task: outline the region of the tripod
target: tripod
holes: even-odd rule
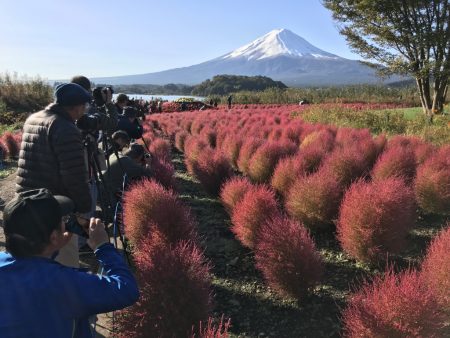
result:
[[[93,177],[99,193],[99,199],[102,212],[101,214],[104,221],[108,223],[112,222],[114,225],[114,234],[116,230],[122,243],[125,256],[129,265],[131,265],[130,255],[127,242],[121,231],[120,227],[116,226],[116,213],[113,209],[113,205],[110,192],[100,168],[99,160],[95,153],[96,149],[96,145],[88,133],[84,139],[84,145],[87,151],[89,170]],[[115,247],[117,247],[117,241],[115,236],[114,239]],[[116,155],[120,165],[120,162],[118,154],[116,149]],[[108,167],[109,165],[109,159],[108,161]]]

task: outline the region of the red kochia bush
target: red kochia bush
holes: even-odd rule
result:
[[[253,181],[260,183],[265,183],[269,182],[276,165],[281,158],[294,154],[298,147],[293,143],[288,141],[282,142],[268,142],[259,147],[250,160],[248,174]]]
[[[309,288],[317,284],[323,274],[324,268],[322,260],[317,250],[313,241],[302,224],[289,219],[283,216],[279,216],[268,221],[261,228],[258,238],[255,253],[256,266],[262,272],[265,279],[271,288],[275,289],[281,295],[299,299],[303,297]]]
[[[382,153],[378,159],[372,171],[372,178],[375,180],[380,180],[391,177],[402,177],[407,183],[411,183],[415,176],[416,172],[416,158],[413,149],[409,147],[394,146],[390,148]]]
[[[237,161],[239,154],[241,148],[243,143],[243,139],[242,138],[235,135],[227,135],[222,144],[221,147],[223,151],[229,160],[233,167],[237,168]]]
[[[450,214],[450,147],[446,147],[437,152],[421,165],[417,168],[417,175],[414,184],[416,199],[419,206],[425,211],[429,213],[442,214]]]
[[[180,131],[176,133],[175,138],[175,146],[180,152],[184,152],[184,147],[185,141],[189,135],[186,131]]]
[[[165,140],[160,138],[157,138],[150,144],[149,149],[152,155],[157,157],[161,160],[166,161],[170,161],[171,159],[171,147],[169,142]]]
[[[201,183],[204,188],[209,194],[218,195],[218,194],[223,183],[233,175],[233,171],[230,163],[223,153],[219,150],[214,150],[207,148],[202,151],[198,156],[197,161],[193,166],[193,170],[195,175]]]
[[[259,147],[260,147],[263,142],[263,140],[258,138],[247,138],[242,145],[240,151],[239,156],[237,162],[237,164],[239,171],[246,174],[248,171],[248,166],[250,159],[257,149]]]
[[[333,220],[337,217],[342,194],[342,189],[338,181],[333,175],[328,172],[320,169],[319,172],[309,176],[301,176],[296,179],[292,185],[286,197],[285,204],[288,213],[295,219],[300,221],[311,230],[315,230],[331,224]]]
[[[368,183],[361,181],[354,183],[345,194],[340,211],[340,215],[337,228],[339,240],[343,249],[351,256],[361,261],[376,262],[385,259],[388,253],[397,253],[404,247],[407,234],[414,224],[415,216],[415,209],[414,196],[412,190],[406,186],[403,180],[399,178],[389,178],[384,180]]]
[[[188,337],[194,327],[198,327],[199,323],[208,319],[212,304],[210,273],[210,267],[200,250],[190,242],[181,242],[169,247],[163,243],[147,237],[141,244],[139,249],[135,254],[136,269],[140,292],[140,298],[136,304],[123,311],[119,316],[117,328],[121,337]]]
[[[20,143],[18,143],[16,139],[12,133],[10,132],[5,132],[2,137],[2,142],[7,150],[8,157],[10,158],[14,158],[18,157],[20,149]]]
[[[441,303],[446,311],[450,314],[450,223],[448,223],[446,228],[441,231],[434,239],[428,248],[425,258],[422,264],[422,276],[430,288],[437,294],[439,303]]]
[[[168,162],[164,160],[160,160],[160,159],[156,157],[152,157],[151,169],[152,177],[166,189],[175,189],[176,184],[175,177],[175,171],[174,167],[171,162]]]
[[[343,313],[344,330],[347,336],[352,338],[363,337],[444,337],[442,330],[443,324],[445,318],[440,310],[435,296],[432,291],[421,279],[418,273],[414,271],[407,271],[397,276],[392,271],[388,271],[383,279],[376,277],[372,284],[366,283],[362,289],[351,297],[347,307]]]
[[[270,188],[263,186],[255,186],[245,193],[242,199],[235,207],[231,217],[233,225],[232,230],[243,245],[254,249],[260,227],[269,219],[275,217],[279,213],[274,193]]]
[[[139,246],[140,241],[156,230],[160,231],[164,237],[168,242],[173,243],[183,239],[190,239],[195,238],[194,229],[194,223],[191,217],[189,209],[180,202],[175,194],[165,189],[153,180],[143,180],[131,187],[124,195],[124,213],[125,233],[127,237],[134,245]]]
[[[227,181],[223,184],[221,189],[220,196],[222,203],[229,214],[231,214],[234,208],[242,199],[245,193],[252,188],[252,185],[248,179],[243,177],[233,177]]]

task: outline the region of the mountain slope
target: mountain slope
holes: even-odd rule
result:
[[[290,86],[310,86],[335,85],[379,82],[374,70],[356,61],[346,59],[322,50],[314,46],[301,37],[286,29],[272,31],[248,44],[215,59],[192,66],[146,74],[92,79],[97,83],[124,84],[155,84],[180,83],[192,85],[199,83],[218,74],[243,75],[251,76],[260,75],[269,77],[275,80],[281,81]]]

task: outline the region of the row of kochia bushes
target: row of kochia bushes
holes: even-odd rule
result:
[[[176,193],[176,182],[174,176],[174,168],[171,162],[171,144],[156,134],[146,124],[144,138],[152,155],[152,179],[137,182],[124,194],[124,232],[132,248],[134,265],[141,295],[138,302],[120,313],[115,328],[119,337],[174,337],[207,338],[227,338],[230,321],[221,320],[217,323],[210,317],[213,301],[210,274],[210,264],[204,256],[199,244],[196,222],[188,207],[181,202]]]
[[[254,251],[256,263],[268,284],[281,295],[300,299],[319,282],[324,270],[324,264],[309,233],[336,226],[337,238],[343,250],[354,259],[371,264],[384,264],[389,257],[398,254],[407,247],[407,235],[415,225],[417,205],[425,213],[450,214],[450,146],[436,147],[417,138],[397,136],[388,140],[383,136],[372,137],[369,131],[305,123],[298,119],[292,120],[288,117],[293,107],[282,107],[236,111],[232,113],[222,111],[153,115],[153,123],[170,137],[176,147],[185,154],[185,161],[189,172],[198,178],[208,192],[220,197],[232,220],[232,230],[241,243]],[[397,275],[390,271],[352,296],[343,317],[346,332],[351,336],[441,336],[450,312],[450,231],[447,227],[433,242],[420,269],[407,271]]]

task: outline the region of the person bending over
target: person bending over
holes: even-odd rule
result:
[[[122,257],[112,245],[101,221],[91,217],[89,228],[89,244],[108,276],[102,276],[63,266],[52,259],[55,255],[68,241],[71,235],[65,228],[66,215],[72,211],[74,206],[71,200],[63,196],[53,196],[47,189],[36,189],[19,194],[4,207],[4,231],[6,239],[6,252],[0,252],[0,334],[1,338],[20,337],[34,338],[51,337],[92,337],[88,316],[117,310],[132,305],[139,298],[139,291],[134,277]]]
[[[107,183],[107,187],[113,202],[116,203],[118,192],[122,192],[124,180],[123,179],[125,173],[127,175],[127,184],[142,178],[151,178],[151,159],[150,155],[146,153],[144,147],[134,142],[127,151],[122,155],[119,154],[119,157],[113,156],[112,155],[109,168],[104,172],[104,176]]]
[[[117,153],[121,153],[124,148],[129,146],[130,142],[130,138],[126,132],[121,130],[117,130],[119,131],[114,132],[111,137],[111,143],[107,148],[105,154],[107,158],[110,158],[110,156],[115,154],[117,151]]]
[[[117,126],[117,130],[122,130],[126,132],[131,139],[138,139],[142,137],[143,132],[143,128],[140,123],[139,119],[137,116],[137,110],[132,107],[125,107],[123,115],[119,117],[118,125]]]

